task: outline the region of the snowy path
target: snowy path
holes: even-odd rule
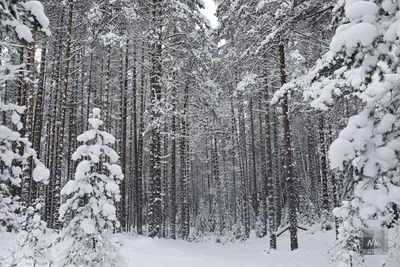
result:
[[[289,237],[287,232],[278,238],[278,250],[268,254],[264,252],[268,245],[268,238],[250,240],[245,243],[238,245],[224,245],[212,243],[191,243],[183,241],[179,241],[158,239],[155,240],[142,237],[134,237],[127,235],[120,235],[118,238],[122,244],[121,250],[130,267],[243,267],[336,267],[337,265],[328,263],[325,255],[334,238],[334,232],[322,233],[318,232],[313,235],[307,235],[299,232],[299,243],[300,249],[290,253],[289,244]],[[14,236],[6,235],[0,239],[0,249],[5,248],[12,244],[15,239]],[[368,267],[379,267],[379,256],[368,257]],[[400,267],[400,262],[394,262],[386,267]],[[1,250],[0,255],[4,255],[5,251]]]
[[[328,266],[328,264],[322,265],[323,261],[327,262],[321,252],[317,255],[310,251],[299,250],[289,257],[287,253],[277,252],[270,254],[264,253],[261,244],[257,245],[224,246],[213,244],[189,244],[179,241],[174,242],[170,241],[151,241],[144,239],[139,240],[130,240],[126,242],[123,251],[124,255],[129,262],[138,266],[161,266],[190,267],[205,266],[211,267],[222,266],[261,267],[272,266],[293,267],[320,266],[318,267]]]
[[[152,267],[154,266],[195,267],[252,267],[321,267],[330,266],[327,261],[324,255],[328,247],[328,244],[321,243],[321,239],[327,236],[321,234],[318,236],[304,236],[300,241],[300,247],[305,247],[295,252],[289,252],[289,244],[288,236],[284,235],[278,239],[279,250],[269,254],[264,251],[268,243],[268,239],[256,240],[252,240],[240,245],[223,245],[211,243],[188,243],[183,241],[161,240],[153,240],[145,238],[122,238],[123,246],[122,251],[128,261],[137,266],[145,266]],[[314,246],[312,242],[318,240]]]

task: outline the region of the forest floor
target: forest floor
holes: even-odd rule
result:
[[[269,247],[268,242],[268,238],[258,239],[251,239],[241,244],[220,244],[205,242],[201,243],[159,239],[153,239],[142,237],[137,237],[126,235],[119,235],[116,237],[119,241],[121,245],[121,251],[128,263],[129,267],[133,266],[148,267],[268,267],[336,267],[338,264],[329,264],[327,258],[327,252],[333,243],[334,237],[334,230],[326,233],[317,232],[311,235],[299,231],[299,250],[292,252],[290,250],[289,233],[285,233],[278,238],[278,250],[268,253],[265,249]],[[3,249],[9,247],[15,240],[15,236],[11,235],[6,235],[0,238],[0,256],[6,253]],[[366,267],[379,267],[380,256],[368,256]],[[400,267],[400,262],[395,260],[384,267]]]

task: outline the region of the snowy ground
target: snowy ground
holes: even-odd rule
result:
[[[289,244],[289,237],[287,232],[278,238],[278,250],[268,254],[264,251],[268,246],[268,239],[254,239],[238,245],[224,245],[212,243],[191,243],[183,241],[163,240],[155,240],[147,238],[127,236],[129,235],[118,236],[122,244],[121,250],[125,258],[128,262],[128,266],[153,267],[332,267],[337,265],[328,263],[326,257],[327,251],[334,239],[334,232],[322,233],[318,232],[312,235],[299,233],[299,243],[300,249],[290,253]],[[15,237],[11,235],[5,235],[0,240],[0,249],[5,248],[13,243]],[[380,256],[369,256],[367,266],[370,267],[379,267]],[[384,267],[400,267],[400,262],[394,261]],[[5,255],[5,251],[1,250],[0,255]]]

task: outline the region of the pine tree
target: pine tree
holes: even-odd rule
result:
[[[124,263],[117,249],[109,237],[120,224],[117,220],[115,203],[121,199],[119,186],[123,178],[121,167],[115,164],[118,160],[118,155],[110,146],[115,144],[115,138],[110,134],[99,129],[104,124],[100,117],[100,109],[94,108],[89,123],[92,128],[78,137],[78,141],[86,143],[78,148],[71,158],[75,161],[80,161],[76,168],[75,179],[68,182],[61,191],[62,195],[68,198],[60,208],[60,220],[64,221],[65,227],[61,233],[61,239],[68,244],[59,261],[59,266],[81,266],[122,266]]]

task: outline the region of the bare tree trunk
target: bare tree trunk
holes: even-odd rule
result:
[[[252,190],[251,197],[252,206],[255,213],[255,217],[257,218],[258,214],[258,209],[259,205],[258,200],[257,180],[256,161],[256,149],[255,144],[254,123],[254,116],[253,103],[253,99],[250,99],[250,111],[249,109],[250,115],[250,121],[251,141],[251,146],[252,152],[251,150],[252,162],[252,174],[251,185],[252,183],[251,190]]]
[[[264,86],[264,98],[266,107],[265,108],[265,126],[266,131],[265,135],[267,164],[266,173],[267,177],[266,185],[266,192],[268,199],[268,216],[270,232],[270,249],[277,249],[276,234],[276,210],[274,194],[274,188],[275,180],[274,182],[273,163],[272,145],[271,136],[271,110],[270,105],[268,84],[267,73],[265,73]],[[273,156],[278,157],[278,154]]]
[[[75,168],[76,163],[70,159],[75,150],[77,146],[77,102],[76,104],[77,99],[77,95],[79,83],[79,74],[76,70],[72,72],[71,79],[72,80],[71,84],[71,88],[68,92],[68,100],[69,98],[68,107],[69,112],[68,135],[68,139],[67,156],[66,154],[67,162],[67,172],[65,176],[68,180],[72,180],[74,176]],[[75,63],[76,55],[73,60],[73,66],[78,66],[79,69],[80,58],[78,57],[76,65]]]
[[[284,133],[285,155],[286,162],[285,163],[287,187],[288,201],[289,212],[290,232],[291,250],[297,250],[298,248],[297,226],[296,195],[296,187],[294,175],[293,171],[291,139],[290,121],[289,106],[289,98],[288,93],[285,93],[282,104],[283,116]],[[286,75],[285,56],[285,51],[282,43],[279,47],[280,65],[281,81],[282,87],[287,81]]]
[[[168,134],[166,134],[168,131],[167,121],[164,124],[163,151],[162,172],[162,237],[166,239],[166,225],[168,213],[168,198],[169,196],[168,191],[168,184],[169,186],[168,179],[168,147],[169,142],[168,139]]]
[[[145,93],[145,69],[142,64],[141,72],[141,86],[140,103],[141,109],[139,123],[138,144],[137,161],[138,163],[136,181],[136,215],[136,219],[137,235],[143,235],[143,183],[142,179],[143,175],[143,141],[144,123],[145,101],[144,95]],[[144,65],[145,56],[144,47],[142,50],[142,63]]]
[[[104,89],[104,93],[100,97],[105,99],[103,103],[103,112],[102,110],[104,120],[104,124],[103,128],[107,131],[110,131],[111,121],[110,110],[111,112],[111,98],[110,100],[111,88],[111,47],[110,43],[107,47],[107,52],[106,73],[106,84]]]
[[[308,174],[310,182],[309,193],[311,202],[312,202],[316,209],[317,215],[320,216],[319,199],[319,193],[317,184],[319,176],[318,160],[316,159],[317,153],[315,144],[315,140],[312,122],[308,118],[307,127],[307,154],[308,170]]]
[[[34,84],[35,63],[35,51],[36,51],[35,47],[36,43],[35,40],[36,30],[32,28],[32,36],[34,41],[28,45],[28,55],[26,67],[26,71],[28,74],[28,80],[25,84],[25,92],[27,98],[25,99],[27,108],[25,115],[21,121],[25,129],[25,136],[30,138],[33,132],[32,125],[33,125],[34,105]]]
[[[162,46],[161,38],[162,30],[162,25],[161,21],[162,13],[162,0],[153,0],[152,11],[155,36],[151,43],[151,56],[152,64],[150,81],[151,85],[151,102],[152,106],[150,112],[150,119],[153,124],[151,129],[150,146],[150,164],[149,197],[149,209],[148,213],[149,225],[149,237],[153,237],[160,236],[161,232],[162,209],[161,200],[161,160],[160,156],[161,150],[160,122],[159,121],[161,116],[159,108],[161,96]]]
[[[51,212],[50,227],[55,227],[53,228],[59,229],[61,226],[58,220],[58,212],[60,204],[60,193],[61,181],[63,173],[64,150],[64,146],[66,133],[66,119],[68,95],[69,78],[71,61],[72,32],[73,24],[74,2],[73,0],[68,0],[67,2],[68,10],[67,15],[68,19],[67,24],[67,37],[66,41],[64,78],[63,89],[62,94],[60,100],[60,121],[57,133],[57,147],[55,155],[57,157],[55,169],[55,179],[52,190],[53,191],[52,195]]]
[[[260,142],[262,147],[261,152],[261,170],[262,182],[261,201],[262,209],[263,227],[263,231],[262,236],[266,236],[268,232],[268,212],[267,201],[268,193],[267,195],[268,186],[267,188],[268,182],[267,167],[266,150],[267,148],[265,138],[265,128],[263,122],[263,116],[262,112],[259,112],[259,118],[258,116],[260,126],[259,130],[260,138]],[[262,91],[260,91],[259,102],[259,107],[260,111],[264,110],[264,106],[262,103],[264,100],[264,95]],[[266,83],[267,81],[266,77],[265,79]],[[264,111],[267,112],[269,111]],[[272,159],[267,159],[270,160]]]
[[[231,132],[232,136],[231,140],[232,144],[232,179],[233,195],[232,199],[233,199],[234,222],[236,225],[237,221],[238,210],[237,207],[237,195],[236,188],[237,190],[236,179],[236,121],[234,105],[233,100],[233,96],[231,99],[231,104],[232,128]]]
[[[124,59],[123,50],[121,50],[121,64],[120,68],[121,78],[121,99],[122,103],[121,111],[122,129],[121,152],[121,163],[122,171],[124,175],[124,179],[122,180],[121,187],[120,217],[121,226],[121,230],[125,232],[129,231],[128,230],[127,198],[127,184],[131,178],[130,175],[128,178],[127,155],[127,130],[128,104],[128,81],[126,76],[127,68],[124,75]],[[127,41],[126,45],[125,66],[127,63],[129,41]]]
[[[36,152],[40,158],[41,152],[41,143],[43,124],[44,88],[45,79],[46,61],[46,56],[47,48],[45,44],[45,47],[42,49],[40,67],[40,75],[38,87],[37,91],[35,107],[34,112],[35,112],[34,116],[33,127],[33,148]],[[36,182],[33,181],[33,179],[30,179],[31,183],[31,194],[32,198],[29,203],[31,203],[37,197],[36,186]]]
[[[239,123],[239,136],[238,140],[240,145],[239,153],[239,157],[241,160],[241,186],[243,206],[243,212],[245,232],[245,237],[248,238],[250,233],[250,207],[251,209],[248,182],[248,167],[247,152],[246,131],[244,113],[243,101],[243,97],[241,94],[239,97],[239,107],[238,111]]]
[[[188,238],[190,229],[189,220],[190,220],[189,213],[189,172],[188,151],[188,124],[187,119],[189,95],[188,89],[189,89],[187,84],[185,90],[184,101],[183,114],[181,118],[181,135],[180,139],[181,161],[181,180],[180,178],[181,186],[181,227],[182,239],[186,240]]]
[[[171,237],[172,239],[176,239],[176,214],[177,210],[176,203],[176,141],[177,133],[176,128],[177,124],[176,119],[176,105],[175,100],[176,96],[175,92],[176,88],[173,88],[174,92],[173,93],[173,109],[171,132],[172,130],[171,151],[171,205],[171,213],[170,217],[171,221]]]
[[[136,65],[137,61],[136,56],[136,46],[133,49],[133,55],[132,78],[132,119],[133,123],[132,125],[131,134],[132,138],[131,139],[133,155],[132,154],[131,160],[133,160],[133,163],[131,163],[131,167],[133,167],[133,170],[131,174],[131,178],[132,184],[131,183],[132,196],[132,201],[134,201],[135,205],[129,204],[132,205],[132,209],[130,211],[134,217],[133,211],[134,207],[136,216],[138,216],[137,211],[138,213],[137,205],[136,201],[138,198],[133,197],[133,187],[134,189],[135,195],[139,195],[139,188],[142,185],[137,183],[139,174],[138,173],[139,167],[138,144],[138,126],[137,119],[138,115],[137,106],[138,93],[137,82],[137,69]],[[128,60],[128,53],[126,53],[126,60]],[[126,68],[128,68],[128,61],[126,61]],[[128,49],[128,42],[127,44],[127,51]],[[128,72],[128,69],[125,70]]]
[[[325,145],[326,145],[325,138],[324,119],[323,114],[320,114],[319,119],[318,117],[319,123],[319,153],[321,166],[321,170],[322,194],[322,225],[321,225],[324,230],[331,230],[332,227],[329,221],[330,214],[329,207],[328,183],[327,155]]]
[[[211,143],[212,163],[212,170],[213,168],[212,174],[214,178],[214,184],[215,196],[214,200],[216,203],[215,207],[214,205],[215,210],[213,213],[216,218],[217,225],[216,226],[216,230],[221,236],[222,234],[223,229],[222,214],[222,207],[221,203],[222,195],[222,187],[219,169],[218,141],[215,135],[215,133]]]
[[[332,186],[332,194],[333,208],[339,207],[338,194],[338,188],[336,172],[330,170],[330,179]],[[335,227],[335,234],[336,238],[338,238],[339,232],[339,220],[335,215],[334,219]],[[328,140],[329,144],[332,144],[333,140],[333,135],[332,126],[330,126],[329,129],[329,135]]]

